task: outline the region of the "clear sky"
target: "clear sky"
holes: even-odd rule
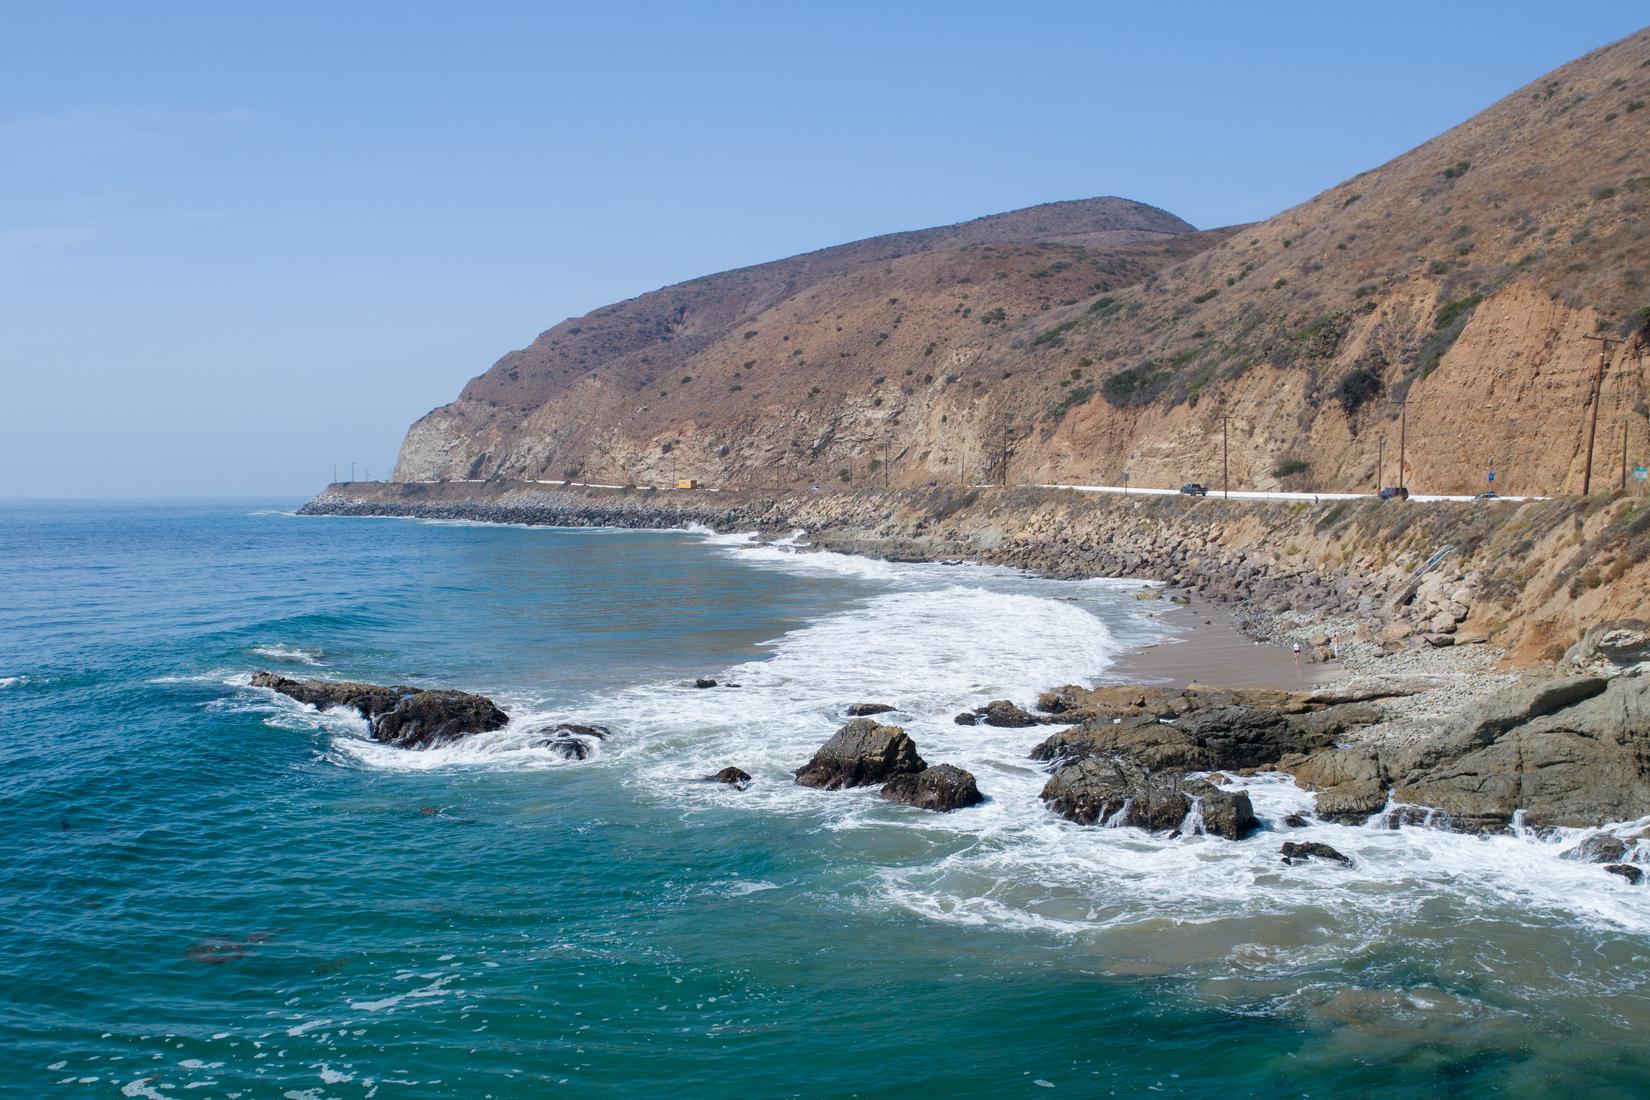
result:
[[[1114,194],[1153,203],[1204,227],[1263,218],[1412,147],[1549,69],[1650,22],[1643,2],[1329,3],[589,3],[13,3],[4,4],[0,70],[0,496],[307,495],[329,479],[334,462],[387,475],[405,427],[499,357],[565,317],[681,279],[884,232],[940,224],[1051,200]]]

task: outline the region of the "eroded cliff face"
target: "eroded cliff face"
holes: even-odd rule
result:
[[[1604,375],[1594,478],[1619,476],[1624,422],[1633,463],[1650,458],[1643,355],[1650,294],[1650,34],[1639,33],[1551,73],[1421,147],[1260,224],[1202,234],[1162,211],[1115,199],[1059,204],[920,233],[895,235],[682,284],[563,323],[501,361],[409,431],[395,476],[408,481],[502,476],[664,485],[673,475],[730,487],[1008,482],[1173,484],[1220,480],[1222,422],[1227,425],[1234,485],[1334,490],[1397,482],[1398,404],[1408,398],[1407,483],[1426,492],[1482,490],[1492,461],[1502,491],[1549,494],[1580,491],[1597,347],[1584,336],[1617,335]]]

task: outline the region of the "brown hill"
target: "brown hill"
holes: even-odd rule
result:
[[[1234,484],[1354,489],[1397,478],[1396,402],[1408,398],[1409,482],[1421,491],[1477,490],[1493,461],[1502,491],[1578,492],[1599,346],[1583,336],[1616,335],[1602,387],[1594,487],[1619,473],[1623,424],[1635,463],[1650,457],[1641,354],[1650,317],[1650,229],[1650,34],[1641,32],[1562,67],[1423,146],[1261,224],[1201,235],[1163,212],[1113,199],[1041,207],[926,233],[900,234],[683,284],[567,322],[505,359],[410,431],[396,471],[400,480],[506,476],[660,483],[675,473],[727,485],[834,481],[909,484],[1003,474],[1015,482],[1117,482],[1126,471],[1136,485],[1218,480],[1221,417],[1230,417]]]

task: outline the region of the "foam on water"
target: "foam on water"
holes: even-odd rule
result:
[[[756,568],[856,576],[881,591],[766,643],[760,658],[714,673],[723,687],[702,690],[681,682],[645,684],[557,709],[527,699],[507,701],[511,725],[440,749],[410,752],[370,742],[360,719],[280,703],[271,722],[327,723],[337,758],[379,769],[425,770],[458,766],[565,767],[570,763],[542,746],[544,725],[559,720],[610,725],[617,734],[582,765],[610,768],[615,779],[670,812],[786,815],[858,837],[872,851],[862,904],[901,909],[939,921],[1017,928],[1089,939],[1103,954],[1129,959],[1201,961],[1259,981],[1336,965],[1408,926],[1412,935],[1439,937],[1418,950],[1455,951],[1445,936],[1461,922],[1576,925],[1602,931],[1650,933],[1650,892],[1559,855],[1587,834],[1576,830],[1483,837],[1418,827],[1282,826],[1288,814],[1313,810],[1314,798],[1282,774],[1232,781],[1248,792],[1266,829],[1242,842],[1195,835],[1170,838],[1127,828],[1081,827],[1054,817],[1038,798],[1048,775],[1026,755],[1050,730],[956,725],[953,715],[997,697],[1028,705],[1042,689],[1101,678],[1124,647],[1096,611],[1139,625],[1153,616],[1129,598],[1137,582],[1050,582],[991,567],[890,563],[804,549],[799,537],[763,545],[750,536],[703,534],[706,542]],[[974,773],[987,803],[941,816],[885,802],[874,788],[828,793],[797,786],[792,774],[843,721],[852,702],[885,702],[899,709],[879,719],[904,725],[928,763],[953,763]],[[1326,842],[1351,858],[1351,865],[1314,862],[1285,867],[1277,851],[1283,839]],[[756,780],[746,792],[697,780],[731,764]],[[1649,819],[1616,828],[1621,836],[1650,825]]]
[[[273,660],[318,667],[323,664],[323,653],[320,649],[278,644],[251,646],[250,653]]]

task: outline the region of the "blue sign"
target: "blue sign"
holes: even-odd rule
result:
[[[1650,468],[1639,466],[1634,468],[1634,477],[1638,480],[1650,480]]]
[[[1488,473],[1488,481],[1493,483],[1495,481],[1496,475],[1495,471],[1492,468]]]

